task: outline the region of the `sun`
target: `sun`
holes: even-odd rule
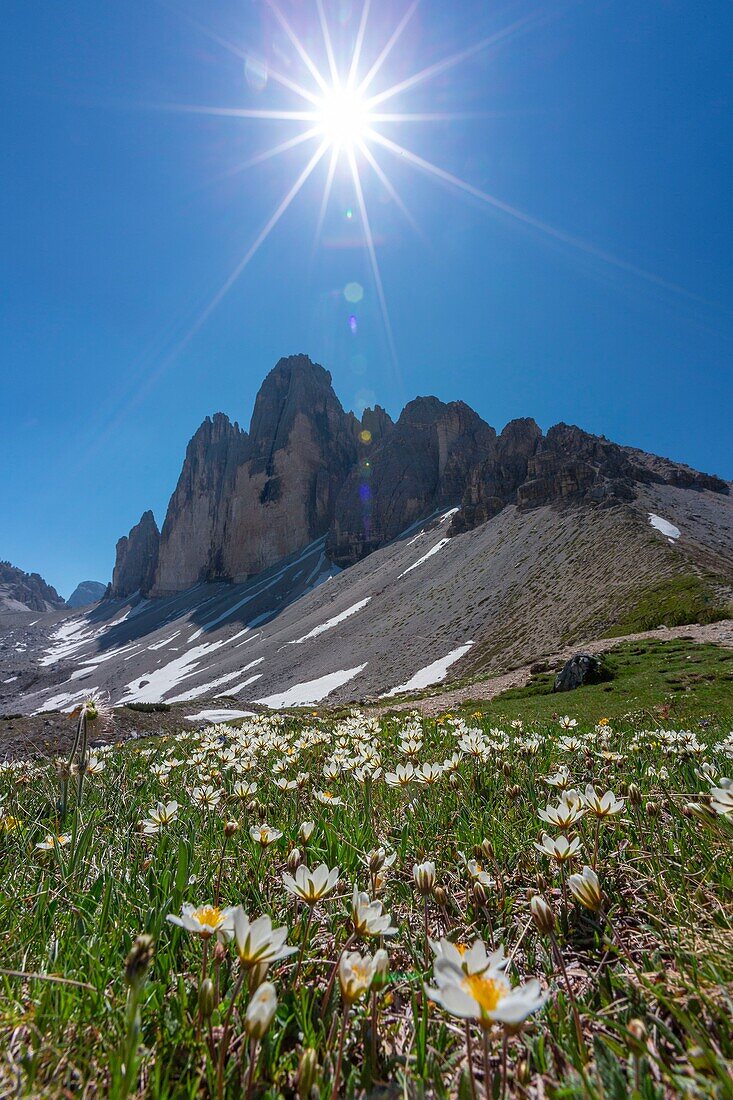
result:
[[[317,129],[332,150],[347,151],[362,144],[371,129],[372,121],[367,101],[357,90],[336,82],[319,101],[315,111]]]

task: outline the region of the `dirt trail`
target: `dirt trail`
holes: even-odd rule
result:
[[[620,637],[601,639],[568,647],[543,660],[551,668],[556,667],[576,653],[583,651],[594,654],[605,652],[621,643],[649,639],[664,641],[685,638],[697,643],[709,642],[733,649],[733,618],[714,623],[702,625],[694,624],[671,628],[664,627]],[[400,703],[390,706],[390,710],[417,710],[426,715],[433,716],[455,709],[467,701],[491,699],[511,688],[524,686],[531,677],[530,665],[526,665],[497,676],[462,687],[410,702]]]

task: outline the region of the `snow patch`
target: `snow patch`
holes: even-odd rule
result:
[[[185,716],[186,721],[206,721],[212,723],[217,723],[247,717],[252,717],[254,712],[239,710],[217,709],[211,709],[209,710],[203,710],[197,714]]]
[[[652,526],[659,531],[670,540],[674,541],[680,538],[681,532],[677,527],[667,520],[653,513],[649,513],[649,519]]]
[[[154,643],[147,647],[149,651],[155,651],[165,647],[177,637],[180,635],[181,631],[177,629],[173,634],[166,638]]]
[[[361,610],[370,602],[371,596],[365,598],[328,620],[324,623],[314,628],[305,635],[300,638],[290,642],[287,644],[300,644],[312,638],[316,637],[347,619]]]
[[[205,655],[218,649],[225,644],[227,640],[221,640],[211,643],[204,643],[184,653],[163,666],[139,677],[129,683],[125,692],[115,705],[122,705],[129,702],[160,702],[165,694],[173,690],[183,680],[199,671],[196,667]]]
[[[401,578],[425,562],[430,558],[436,554],[446,545],[451,541],[448,537],[442,539],[436,544],[424,555],[405,570],[398,576]]]
[[[226,691],[222,692],[217,695],[217,698],[230,697],[238,693],[246,687],[262,678],[263,673],[255,673],[247,678],[235,687]]]
[[[343,685],[363,671],[367,667],[366,663],[346,670],[341,670],[294,686],[281,692],[256,700],[258,703],[274,709],[314,704],[324,699],[332,692]]]
[[[392,689],[380,697],[385,698],[406,692],[419,690],[439,682],[444,679],[450,666],[462,657],[472,646],[474,642],[470,641],[453,650],[445,656],[433,662],[419,671],[405,683]]]

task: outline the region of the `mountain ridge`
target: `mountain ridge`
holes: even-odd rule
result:
[[[459,502],[448,532],[450,537],[472,529],[512,504],[522,508],[572,501],[602,508],[633,500],[645,484],[668,484],[728,495],[731,485],[722,479],[561,422],[544,433],[532,418],[512,419],[499,434],[463,401],[444,402],[430,395],[408,401],[395,423],[382,408],[366,409],[360,419],[344,409],[333,389],[331,373],[301,354],[282,358],[264,379],[254,404],[248,432],[221,411],[205,419],[188,444],[182,469],[160,533],[149,511],[119,544],[110,595],[166,596],[206,580],[239,582],[264,571],[324,535],[328,557],[340,567],[349,566],[393,539],[409,523],[448,503]]]

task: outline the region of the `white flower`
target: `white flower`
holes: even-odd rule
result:
[[[181,917],[170,913],[166,916],[168,921],[206,939],[216,934],[220,939],[231,933],[233,925],[231,911],[207,904],[197,907],[186,902],[182,907]]]
[[[45,837],[43,841],[38,842],[35,847],[40,850],[53,850],[56,846],[63,847],[69,844],[71,840],[71,836],[67,834],[55,835],[50,834]]]
[[[436,871],[434,862],[430,861],[426,861],[422,863],[413,865],[413,878],[418,890],[422,895],[426,896],[431,893],[435,883]]]
[[[733,817],[733,781],[728,778],[724,777],[720,779],[720,786],[714,787],[710,790],[711,798],[711,807],[717,814],[727,817]]]
[[[555,806],[548,804],[545,810],[538,810],[539,817],[549,824],[564,830],[581,818],[586,811],[576,801],[570,800],[567,796],[569,792],[566,793]]]
[[[391,916],[384,912],[384,907],[381,901],[377,900],[371,901],[367,892],[360,892],[355,886],[352,898],[351,909],[351,918],[355,934],[362,937],[387,936],[394,935],[397,931],[396,927],[391,926]]]
[[[623,811],[625,803],[623,799],[617,799],[615,795],[609,790],[605,792],[602,796],[598,794],[592,784],[588,784],[585,789],[584,798],[585,805],[594,814],[600,818],[617,814]]]
[[[352,1004],[368,991],[377,971],[378,960],[368,955],[363,956],[357,952],[344,952],[339,961],[339,980],[343,999],[348,1005]]]
[[[250,1038],[257,1041],[261,1040],[267,1031],[274,1017],[277,1007],[277,999],[275,987],[269,982],[264,982],[258,986],[247,1007],[244,1022],[245,1029]]]
[[[191,799],[194,804],[201,808],[214,808],[219,802],[222,794],[211,785],[205,785],[194,788],[191,792]]]
[[[542,837],[542,843],[535,843],[534,846],[539,852],[550,857],[559,863],[562,863],[574,856],[580,847],[580,843],[579,838],[575,837],[572,841],[568,841],[567,837],[563,834],[554,839],[545,832]]]
[[[314,793],[316,799],[323,804],[334,806],[340,806],[344,805],[344,801],[338,796],[327,790],[323,791],[317,790]]]
[[[577,720],[566,715],[559,719],[559,724],[562,729],[569,730],[573,729],[577,727]]]
[[[330,870],[324,862],[311,870],[303,863],[297,869],[294,877],[286,873],[281,877],[286,890],[307,904],[312,905],[328,895],[334,890],[339,880],[339,871],[338,866]]]
[[[282,837],[283,832],[271,827],[264,822],[261,826],[251,826],[249,830],[251,839],[265,848]]]
[[[288,927],[273,928],[271,918],[266,914],[251,922],[241,905],[225,910],[231,926],[227,933],[234,941],[235,949],[241,964],[247,968],[264,963],[269,964],[293,954],[298,949],[284,944],[288,934]]]
[[[397,765],[394,772],[386,772],[384,777],[387,784],[392,787],[402,787],[407,786],[416,780],[415,768],[413,764],[408,762],[406,765]]]
[[[445,938],[439,941],[429,940],[430,946],[436,957],[434,965],[440,967],[449,966],[461,971],[467,975],[480,974],[488,969],[495,970],[503,970],[509,961],[505,958],[503,945],[489,955],[483,942],[479,937],[469,948],[465,945],[454,943]]]
[[[529,1015],[542,1007],[547,998],[535,978],[523,986],[512,987],[504,972],[506,962],[501,951],[487,957],[484,947],[483,953],[477,940],[470,952],[462,955],[456,949],[457,961],[445,947],[434,962],[434,975],[435,987],[426,990],[429,997],[453,1015],[463,1019],[476,1019],[484,1029],[490,1029],[495,1021],[510,1029],[519,1028]],[[467,955],[472,962],[466,964]],[[448,941],[441,941],[441,946]]]
[[[161,831],[163,827],[177,821],[179,804],[175,801],[170,801],[167,803],[158,802],[155,807],[151,808],[148,812],[148,817],[142,820],[142,826],[145,835],[154,835]]]

